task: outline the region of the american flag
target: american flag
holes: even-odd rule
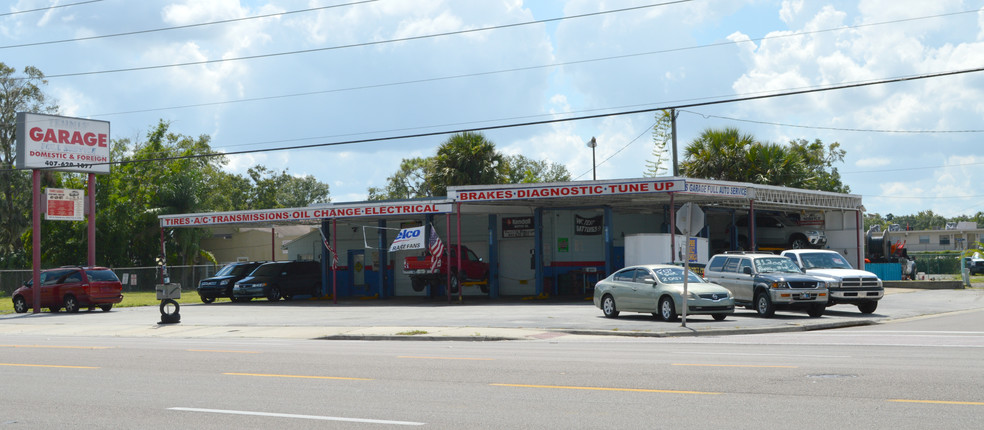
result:
[[[323,240],[323,243],[326,248],[332,255],[331,270],[337,270],[339,261],[338,256],[334,249],[330,245],[323,231],[319,228],[319,234],[320,232]]]
[[[432,234],[429,241],[429,250],[432,256],[433,256],[431,269],[432,273],[441,267],[442,259],[442,255],[444,251],[444,246],[436,231],[432,225],[431,230]]]

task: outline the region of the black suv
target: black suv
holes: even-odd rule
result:
[[[216,298],[223,297],[232,298],[232,290],[235,283],[249,275],[250,273],[264,262],[235,262],[222,267],[214,276],[200,281],[197,290],[203,303],[210,303],[214,302]]]
[[[270,301],[289,300],[293,297],[305,295],[314,295],[321,283],[320,263],[316,261],[282,261],[265,263],[256,268],[249,276],[235,283],[232,292],[233,301],[248,301],[254,298],[265,298]]]

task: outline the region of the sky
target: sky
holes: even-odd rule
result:
[[[585,143],[595,137],[595,170],[598,180],[644,177],[647,161],[655,159],[652,131],[657,109],[677,108],[678,153],[705,130],[734,127],[762,142],[785,144],[792,140],[838,142],[847,155],[835,166],[853,194],[861,194],[867,213],[906,215],[928,210],[950,218],[984,211],[984,71],[984,10],[984,1],[954,0],[769,1],[765,0],[546,0],[526,2],[519,0],[183,0],[15,0],[0,5],[0,61],[18,70],[35,65],[49,78],[43,90],[57,102],[60,115],[110,121],[112,138],[143,141],[160,120],[170,123],[170,131],[190,136],[209,135],[213,149],[223,152],[261,151],[228,156],[227,172],[242,174],[256,164],[329,183],[332,202],[366,200],[368,187],[383,187],[404,158],[431,157],[452,132],[479,128],[503,155],[520,155],[565,165],[576,181],[592,180],[592,151]]]

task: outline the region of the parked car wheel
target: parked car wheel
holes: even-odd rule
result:
[[[13,306],[16,313],[23,313],[27,312],[28,308],[26,301],[22,296],[16,296],[13,300]]]
[[[727,315],[728,314],[713,314],[713,319],[716,321],[722,321],[726,319]]]
[[[418,292],[422,292],[426,288],[427,284],[426,280],[422,278],[418,277],[411,277],[411,284],[413,291]]]
[[[826,304],[813,304],[808,309],[808,315],[813,318],[818,318],[822,316],[826,307]]]
[[[200,296],[202,302],[208,304],[212,303],[216,300],[215,299],[214,297],[210,297]]]
[[[457,294],[459,290],[460,286],[459,287],[458,277],[456,272],[452,271],[450,275],[450,293],[453,294]]]
[[[874,312],[877,308],[878,302],[876,301],[866,301],[858,304],[859,311],[864,314],[870,314]]]
[[[802,249],[809,248],[809,243],[805,237],[797,236],[792,238],[789,244],[789,249]]]
[[[76,297],[72,295],[66,295],[63,300],[63,305],[67,313],[75,313],[79,312],[79,305],[78,301]]]
[[[489,274],[486,272],[481,280],[480,289],[483,294],[488,294],[490,290],[489,283]]]
[[[112,309],[113,305],[114,304],[101,304],[103,305],[99,305],[99,307],[102,311],[107,312],[108,312]]]
[[[280,300],[282,298],[280,290],[278,287],[271,287],[267,295],[267,300],[272,302]]]
[[[768,295],[764,293],[757,293],[755,301],[756,307],[756,311],[759,316],[768,318],[774,316],[775,311],[775,307],[771,301]]]
[[[602,308],[604,316],[608,318],[617,318],[619,314],[614,299],[611,295],[605,295],[602,299]]]
[[[663,321],[669,322],[673,322],[677,320],[677,315],[674,303],[671,297],[663,297],[659,302],[659,310],[660,316]]]

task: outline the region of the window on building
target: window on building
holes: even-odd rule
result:
[[[939,238],[939,244],[942,245],[949,245],[950,243],[950,235],[941,235]]]
[[[922,244],[928,244],[930,243],[930,239],[928,235],[924,235],[919,237],[919,243]]]

